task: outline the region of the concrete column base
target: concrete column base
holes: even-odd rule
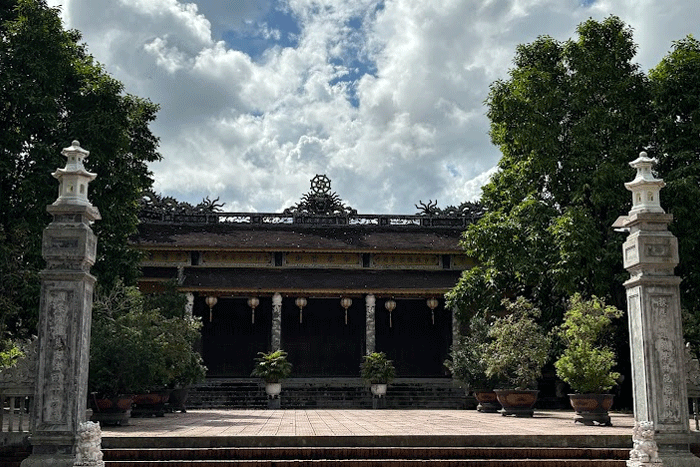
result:
[[[683,447],[676,447],[659,445],[658,454],[662,461],[664,467],[696,467],[700,466],[700,458],[697,457],[690,452],[687,446]]]
[[[21,463],[21,467],[73,467],[76,459],[74,455],[70,454],[57,453],[32,454]]]

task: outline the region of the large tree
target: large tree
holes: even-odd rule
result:
[[[648,80],[632,60],[636,50],[631,29],[615,16],[600,22],[589,20],[578,26],[578,38],[561,43],[550,37],[540,37],[533,43],[518,46],[509,79],[493,82],[486,104],[491,124],[490,136],[502,153],[497,172],[483,189],[482,201],[488,213],[464,233],[463,246],[478,261],[479,267],[465,273],[448,298],[464,312],[500,310],[502,295],[526,295],[543,311],[543,318],[549,326],[557,325],[563,314],[567,298],[575,293],[605,297],[620,305],[622,276],[620,245],[625,238],[610,228],[616,218],[629,210],[630,196],[622,184],[632,179],[633,172],[628,164],[648,141],[652,131]]]
[[[463,247],[478,261],[478,267],[464,273],[448,297],[464,316],[478,311],[499,312],[502,296],[525,295],[536,303],[549,327],[561,322],[567,298],[575,294],[603,297],[619,308],[626,309],[623,284],[628,275],[623,269],[620,246],[626,237],[610,228],[617,217],[629,211],[631,196],[623,184],[635,176],[628,163],[645,149],[660,160],[657,170],[669,186],[662,193],[662,205],[676,217],[670,228],[679,238],[681,263],[676,271],[682,276],[682,304],[691,317],[700,315],[700,267],[695,260],[700,253],[700,235],[697,230],[700,215],[694,205],[700,194],[700,44],[690,36],[673,44],[673,49],[647,77],[632,60],[636,50],[631,29],[615,16],[602,21],[588,20],[577,27],[578,37],[561,43],[547,36],[518,47],[509,79],[493,82],[486,102],[491,123],[491,137],[502,153],[497,172],[483,189],[482,201],[488,213],[464,233]]]
[[[681,283],[681,298],[686,318],[685,329],[686,335],[695,345],[696,352],[700,353],[700,264],[697,260],[700,256],[700,216],[697,206],[700,195],[700,42],[691,36],[675,42],[671,51],[649,74],[652,90],[656,125],[652,149],[660,161],[657,170],[665,180],[667,186],[661,193],[662,205],[675,217],[669,229],[678,237],[680,262],[676,272],[684,279]]]
[[[127,239],[136,229],[138,204],[142,191],[151,188],[152,178],[146,163],[159,160],[158,141],[147,125],[156,118],[157,106],[149,101],[125,93],[122,84],[110,76],[88,53],[77,31],[64,29],[57,10],[48,7],[44,0],[1,0],[0,5],[0,333],[10,332],[16,335],[34,332],[38,310],[39,284],[38,271],[42,269],[41,246],[42,231],[51,219],[44,208],[56,199],[58,186],[51,173],[66,164],[59,152],[77,138],[91,153],[85,165],[99,176],[91,185],[91,201],[101,212],[103,219],[93,226],[99,238],[97,263],[92,270],[102,284],[112,284],[120,277],[129,285],[137,278],[139,257],[136,251],[129,248]]]

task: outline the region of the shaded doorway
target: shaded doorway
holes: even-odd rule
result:
[[[295,298],[284,298],[282,309],[282,348],[289,353],[289,360],[293,365],[292,377],[328,376],[359,376],[359,366],[363,355],[365,332],[365,318],[364,299],[354,299],[352,305],[348,310],[348,324],[345,323],[344,310],[340,305],[340,298],[307,298],[307,305],[303,308],[301,323],[299,317],[300,311],[295,302]]]
[[[204,362],[208,369],[207,376],[212,377],[249,377],[254,365],[254,359],[259,351],[268,351],[270,343],[272,305],[269,297],[260,299],[260,303],[255,312],[255,318],[253,324],[251,308],[247,304],[247,298],[219,298],[217,303],[212,312],[212,320],[209,322],[209,309],[204,302],[204,297],[199,297],[195,302],[195,314],[202,317],[202,351]]]
[[[450,311],[444,309],[444,303],[441,299],[438,306],[434,311],[435,317],[433,321],[425,299],[398,299],[396,307],[392,313],[390,326],[389,314],[384,305],[386,300],[378,298],[376,308],[376,350],[385,352],[390,359],[394,361],[398,377],[440,377],[448,375],[443,363],[449,355],[449,349],[452,342],[452,315]]]

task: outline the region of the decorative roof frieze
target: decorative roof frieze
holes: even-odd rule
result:
[[[473,221],[477,220],[485,214],[486,209],[480,202],[464,202],[457,206],[450,205],[442,209],[437,206],[437,200],[434,201],[430,200],[427,204],[421,201],[414,206],[420,211],[416,215],[435,217],[462,217]]]
[[[141,198],[141,209],[139,216],[142,220],[155,219],[166,219],[172,216],[191,216],[195,218],[199,216],[220,212],[224,204],[218,202],[219,198],[212,200],[208,197],[204,198],[201,203],[195,205],[185,202],[180,202],[172,197],[163,197],[151,191],[146,191]]]
[[[302,196],[299,202],[280,213],[233,212],[223,212],[218,198],[211,200],[207,197],[195,206],[185,202],[179,202],[173,197],[162,197],[152,192],[146,192],[142,198],[140,217],[141,221],[146,223],[189,224],[263,225],[272,227],[288,225],[318,227],[348,226],[353,227],[405,227],[409,228],[422,227],[438,227],[452,229],[462,229],[482,216],[486,210],[480,203],[466,202],[456,206],[448,206],[443,209],[437,207],[437,201],[430,200],[427,204],[420,201],[415,207],[421,211],[413,215],[383,214],[358,214],[357,210],[344,204],[338,194],[331,191],[331,182],[327,175],[317,175],[311,181],[310,191]]]

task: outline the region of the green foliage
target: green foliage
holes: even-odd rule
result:
[[[258,352],[259,357],[255,359],[256,364],[250,376],[260,377],[267,383],[277,383],[281,380],[289,377],[292,370],[292,365],[287,359],[288,353],[282,350],[278,350],[267,353]]]
[[[473,316],[469,322],[468,334],[464,336],[460,335],[455,343],[450,348],[450,358],[443,363],[451,373],[453,378],[463,384],[467,390],[484,389],[490,390],[495,388],[497,384],[497,378],[486,376],[486,363],[484,357],[490,342],[489,335],[490,326],[487,319],[483,316],[478,314]]]
[[[695,207],[700,196],[700,101],[700,41],[690,36],[675,42],[670,53],[649,74],[654,96],[653,107],[657,122],[653,150],[660,163],[656,168],[667,184],[662,193],[662,205],[675,217],[669,228],[678,239],[680,263],[675,272],[683,279],[681,283],[681,303],[687,319],[684,323],[686,337],[695,349],[700,348],[700,333],[696,324],[700,321],[700,263],[696,259],[700,257],[700,211]]]
[[[9,340],[0,343],[0,370],[8,368],[15,366],[18,361],[25,355],[20,346],[17,342]]]
[[[542,373],[542,368],[547,360],[550,347],[550,340],[541,327],[535,321],[541,314],[540,310],[523,297],[517,297],[515,301],[504,300],[503,304],[507,314],[496,319],[489,332],[489,336],[492,340],[487,347],[484,357],[486,364],[486,374],[506,382],[514,389],[534,389]]]
[[[606,338],[610,338],[612,333],[612,320],[621,317],[624,313],[613,306],[606,306],[604,301],[594,296],[589,300],[583,300],[580,294],[576,294],[571,298],[563,323],[558,330],[558,334],[564,343],[565,349],[563,353],[555,363],[557,376],[570,385],[573,390],[578,393],[604,393],[608,391],[616,384],[620,374],[611,370],[616,364],[615,352],[607,345]]]
[[[700,316],[700,264],[693,260],[700,255],[700,212],[693,207],[700,196],[700,54],[700,43],[690,36],[674,43],[672,52],[647,77],[632,60],[636,50],[631,29],[613,15],[602,21],[588,20],[578,26],[577,37],[563,42],[544,36],[531,43],[518,46],[508,78],[492,83],[487,101],[491,140],[503,152],[497,171],[483,189],[482,200],[488,214],[464,231],[463,244],[465,250],[477,260],[478,267],[464,273],[455,288],[447,295],[448,305],[457,307],[459,319],[466,320],[471,309],[498,314],[503,296],[527,296],[542,312],[542,324],[549,330],[562,323],[567,301],[574,293],[602,298],[622,309],[625,305],[623,283],[629,276],[622,266],[621,245],[625,236],[610,229],[616,218],[629,212],[631,197],[623,185],[635,176],[628,164],[643,149],[659,158],[658,171],[668,186],[662,193],[662,205],[675,216],[670,228],[679,239],[682,305],[691,315]]]
[[[387,384],[392,382],[395,377],[395,369],[392,361],[388,359],[384,352],[373,352],[364,356],[360,368],[361,377],[368,382],[374,384]]]
[[[115,396],[119,394],[146,393],[166,387],[185,386],[203,379],[206,370],[198,353],[193,350],[193,344],[198,337],[201,323],[193,317],[171,316],[177,314],[171,310],[164,312],[153,304],[158,304],[158,299],[150,297],[148,307],[142,294],[133,286],[126,287],[119,283],[107,291],[98,291],[93,312],[89,390],[104,396]],[[172,297],[166,297],[164,302],[173,302]]]
[[[0,5],[0,159],[0,333],[23,337],[36,333],[39,301],[39,272],[42,268],[41,233],[51,219],[45,210],[58,196],[58,184],[50,174],[67,162],[59,152],[77,138],[90,153],[85,167],[99,175],[90,187],[91,201],[101,211],[102,219],[93,226],[98,238],[98,259],[92,270],[102,285],[110,286],[120,278],[128,284],[134,284],[138,273],[139,253],[128,246],[128,238],[136,231],[138,204],[142,191],[153,186],[147,163],[161,159],[157,151],[158,140],[147,127],[155,118],[158,107],[150,101],[126,94],[121,83],[111,77],[87,52],[77,31],[63,29],[58,11],[48,7],[44,0],[7,0]]]

